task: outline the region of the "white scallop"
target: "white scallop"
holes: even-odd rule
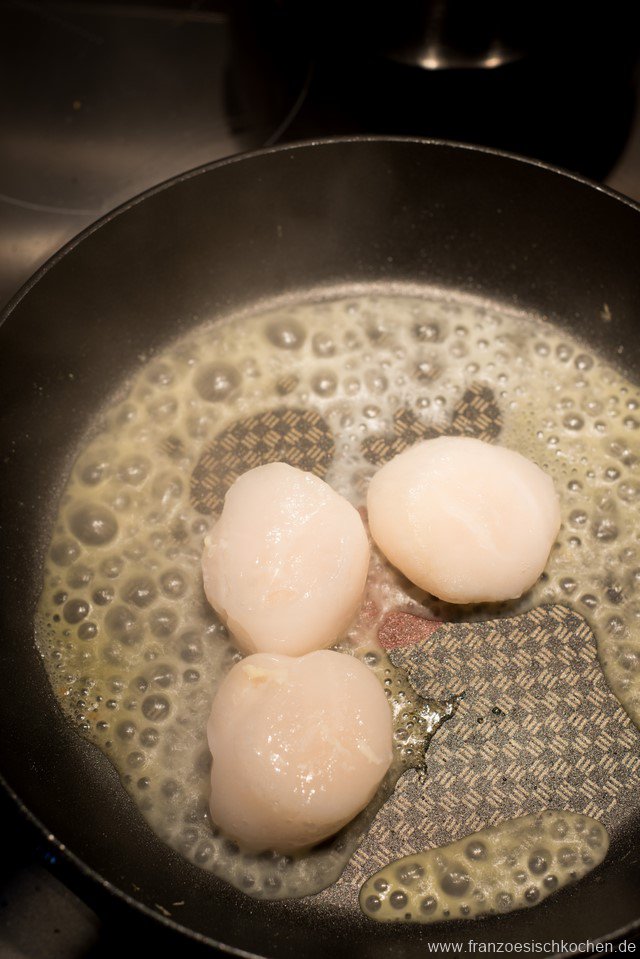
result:
[[[355,657],[323,649],[300,657],[257,653],[237,663],[223,681],[215,697],[208,726],[208,740],[213,759],[210,808],[213,821],[226,834],[253,852],[274,849],[284,854],[313,845],[335,833],[365,807],[375,793],[392,761],[392,724],[390,707],[377,677]]]
[[[362,599],[369,564],[369,543],[358,511],[319,477],[282,463],[273,463],[252,469],[237,479],[227,493],[221,517],[205,539],[202,565],[206,597],[230,628],[239,647],[246,652],[280,652],[296,656],[331,645],[349,625]]]
[[[561,524],[558,498],[551,480],[539,467],[515,451],[467,437],[442,437],[419,443],[395,457],[375,474],[370,484],[367,501],[371,534],[382,551],[410,580],[433,595],[452,603],[499,601],[520,597],[538,579],[544,568]]]

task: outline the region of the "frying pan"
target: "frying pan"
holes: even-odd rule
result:
[[[0,562],[0,769],[18,802],[82,874],[166,925],[232,952],[263,956],[425,956],[426,942],[596,940],[640,926],[640,797],[636,781],[625,784],[629,813],[602,867],[579,884],[550,898],[539,907],[469,924],[381,926],[358,916],[316,912],[307,901],[256,902],[187,862],[157,839],[135,810],[108,761],[74,731],[58,710],[33,640],[33,618],[57,502],[76,451],[101,406],[116,394],[145,355],[201,321],[280,299],[334,291],[439,289],[474,295],[495,304],[540,313],[575,333],[632,377],[640,377],[638,339],[640,208],[621,196],[550,167],[495,152],[439,142],[368,138],[305,143],[233,158],[184,174],[114,211],[55,256],[18,295],[6,311],[0,333],[0,448],[3,455]],[[158,913],[155,905],[179,901],[185,904],[171,918]]]

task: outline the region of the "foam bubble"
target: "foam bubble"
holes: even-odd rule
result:
[[[74,507],[71,511],[68,520],[69,530],[84,544],[90,546],[102,546],[112,541],[117,533],[118,527],[117,521],[112,512],[103,505],[98,503],[89,503]]]
[[[219,363],[212,363],[203,367],[195,376],[195,386],[198,393],[203,400],[213,403],[226,400],[240,384],[240,375],[237,369],[227,364]]]

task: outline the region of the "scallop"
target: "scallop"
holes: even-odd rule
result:
[[[415,584],[448,603],[466,603],[497,601],[517,598],[533,585],[544,569],[560,526],[560,507],[552,481],[537,465],[515,451],[468,437],[441,437],[421,442],[396,456],[373,476],[368,492],[367,505],[372,536],[387,558]]]
[[[208,742],[213,757],[210,806],[213,822],[246,850],[258,852],[273,849],[284,854],[312,846],[337,832],[369,803],[388,770],[392,759],[392,715],[379,679],[355,657],[323,649],[300,657],[264,653],[252,655],[236,664],[222,682],[214,699],[208,726]]]
[[[202,565],[206,597],[229,627],[239,648],[246,653],[267,652],[301,655],[331,645],[350,624],[362,600],[369,563],[369,545],[363,523],[357,510],[320,478],[281,462],[253,468],[236,480],[227,493],[221,517],[205,539]]]

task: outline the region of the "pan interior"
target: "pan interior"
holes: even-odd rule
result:
[[[139,368],[120,402],[103,410],[90,441],[80,449],[60,501],[38,613],[38,643],[58,702],[77,729],[108,756],[137,807],[159,837],[196,865],[233,884],[246,895],[270,900],[315,895],[308,908],[356,912],[359,885],[385,862],[509,818],[553,806],[596,816],[614,836],[628,815],[619,784],[638,745],[635,729],[602,682],[591,631],[565,608],[570,606],[592,626],[610,684],[633,718],[637,716],[639,682],[634,588],[637,559],[634,532],[639,494],[630,457],[640,395],[631,383],[579,341],[539,318],[512,314],[459,298],[368,295],[292,304],[202,327],[179,339]],[[565,522],[544,576],[523,598],[496,606],[456,607],[439,602],[402,579],[374,548],[365,611],[337,647],[367,662],[387,688],[395,715],[396,770],[370,808],[334,840],[305,856],[249,856],[211,825],[207,805],[210,760],[204,730],[217,683],[239,657],[225,628],[203,598],[199,563],[203,538],[223,504],[225,489],[248,468],[281,459],[317,473],[358,507],[363,505],[369,479],[383,462],[418,440],[453,433],[501,443],[528,456],[554,477]],[[463,669],[458,643],[484,636],[475,674],[419,677],[410,654],[388,658],[377,643],[377,628],[386,612],[408,607],[458,626],[440,630],[434,640]],[[478,771],[470,734],[494,704],[477,695],[497,657],[506,675],[494,681],[495,712],[507,720],[483,727],[484,774],[503,779],[504,786],[479,809],[468,809]],[[421,707],[429,713],[428,739],[446,711],[447,691],[466,695],[422,775],[422,740],[414,730]],[[479,633],[468,623],[516,616],[510,630],[532,648],[530,668],[515,673],[504,653],[510,632]],[[625,753],[616,760],[604,749],[602,769],[591,758],[603,726]],[[599,696],[591,712],[561,706],[590,690]],[[556,771],[568,759],[591,775],[571,780]],[[548,622],[520,615],[544,604],[557,610]],[[443,791],[441,767],[455,763],[457,774]],[[536,748],[521,730],[542,727]],[[432,656],[428,645],[412,652],[415,657]],[[578,752],[573,741],[578,723],[582,736]],[[368,837],[373,816],[388,798]],[[407,825],[399,839],[394,821]]]

